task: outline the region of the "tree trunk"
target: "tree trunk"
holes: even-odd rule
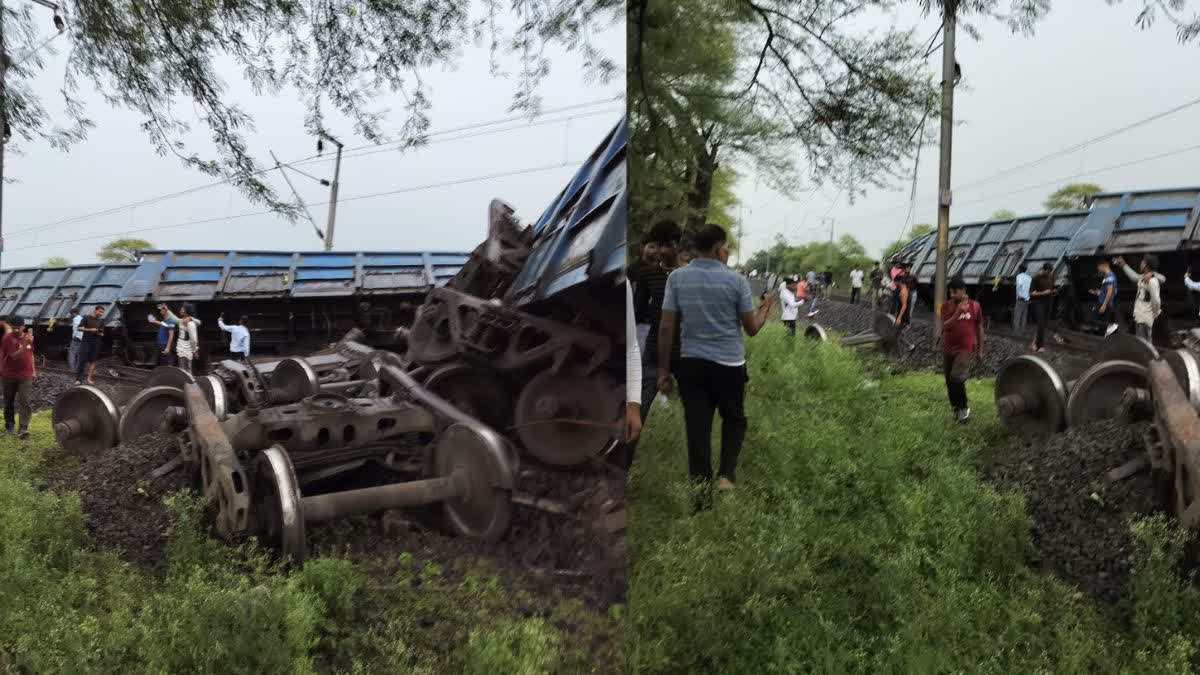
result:
[[[718,149],[717,145],[710,148],[706,138],[701,140],[696,147],[696,156],[695,171],[692,183],[692,188],[688,195],[688,207],[687,230],[694,231],[705,224],[711,200],[715,172],[719,166],[717,159]]]

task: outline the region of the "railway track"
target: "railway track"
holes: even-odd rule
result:
[[[97,363],[94,373],[94,378],[113,384],[121,384],[133,386],[140,386],[151,371],[135,367],[117,364],[105,363]],[[43,371],[50,372],[72,378],[76,377],[75,373],[66,362],[41,357],[38,362],[38,368]]]

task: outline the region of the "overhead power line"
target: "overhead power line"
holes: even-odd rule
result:
[[[56,228],[166,201],[229,184],[229,178],[219,181],[75,216],[16,230],[6,233],[6,238]],[[570,116],[524,123],[478,133],[429,141],[428,144],[453,141],[553,124],[580,118],[620,111],[606,110],[574,114]],[[427,133],[425,138],[435,138],[465,131],[471,131],[529,119],[528,114],[496,119]],[[348,149],[345,157],[360,157],[392,150],[390,146],[398,145],[403,141],[392,141],[380,144],[370,144]],[[537,117],[572,111],[615,102],[614,97],[575,104],[542,111]],[[314,154],[297,160],[281,163],[285,167],[300,166],[326,160],[319,155]],[[273,166],[254,172],[256,176],[275,170]],[[352,150],[374,150],[350,154]]]
[[[358,201],[453,186],[549,171],[582,164],[586,160],[578,159],[551,164],[486,175],[407,187],[386,191],[340,198],[339,203]],[[138,228],[20,247],[8,249],[12,251],[28,250],[108,238],[196,225],[224,222],[256,216],[277,214],[272,209],[263,210],[232,215]],[[328,201],[310,204],[312,206],[328,205]]]
[[[1169,109],[1134,122],[1031,161],[1014,166],[992,175],[976,181],[956,186],[957,191],[984,184],[1019,171],[1039,165],[1045,162],[1083,149],[1095,143],[1106,140],[1149,123],[1156,121],[1193,106],[1200,104],[1200,97]]]
[[[1152,115],[1041,157],[1008,168],[980,179],[953,187],[956,193],[989,183],[1022,170],[1034,167],[1056,158],[1081,150],[1094,144],[1111,138],[1131,130],[1162,119],[1175,113],[1200,104],[1200,97]],[[906,205],[897,204],[866,215],[864,218],[871,218],[888,215]],[[925,197],[933,196],[926,193]]]

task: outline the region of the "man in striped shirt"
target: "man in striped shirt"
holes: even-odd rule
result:
[[[754,337],[767,320],[775,295],[769,293],[757,310],[753,306],[750,285],[745,278],[727,267],[729,252],[726,232],[720,226],[708,224],[695,234],[696,258],[688,265],[675,270],[668,279],[663,302],[658,341],[658,383],[660,391],[670,391],[672,375],[669,365],[671,347],[681,320],[681,357],[675,372],[683,405],[688,447],[690,478],[706,488],[712,482],[711,437],[714,411],[719,411],[722,418],[720,463],[717,475],[719,491],[728,491],[734,488],[737,461],[747,428],[744,406],[745,385],[748,380],[743,332]],[[705,505],[705,494],[699,506]]]
[[[662,221],[654,226],[647,238],[654,243],[658,256],[653,265],[647,263],[640,268],[635,286],[634,303],[635,317],[644,317],[650,327],[644,344],[641,369],[642,379],[640,402],[640,418],[643,426],[649,414],[657,386],[658,338],[663,299],[668,278],[678,263],[677,250],[682,233],[678,225],[669,221]],[[677,338],[670,353],[668,367],[673,371],[679,357],[679,343]],[[626,458],[626,470],[631,469],[636,443],[631,443],[627,449]]]

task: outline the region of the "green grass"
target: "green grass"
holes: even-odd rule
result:
[[[0,436],[0,672],[75,673],[294,673],[317,672],[494,673],[613,672],[618,666],[620,616],[599,613],[562,597],[531,593],[521,583],[507,580],[485,559],[458,559],[459,570],[444,570],[406,555],[398,559],[318,559],[289,574],[273,567],[263,552],[247,544],[237,549],[206,538],[200,525],[204,505],[186,494],[167,498],[175,516],[164,575],[151,575],[94,546],[87,535],[77,494],[40,489],[48,474],[72,462],[58,453],[38,450],[55,447],[46,412],[34,416],[29,441]]]
[[[790,352],[778,323],[747,343],[750,374],[746,404],[751,426],[741,458],[737,491],[721,497],[713,510],[692,516],[684,479],[686,459],[678,400],[666,411],[656,408],[645,431],[630,489],[630,616],[625,640],[631,673],[954,673],[1192,672],[1200,631],[1200,595],[1175,575],[1186,538],[1159,519],[1137,523],[1132,622],[1117,623],[1068,584],[1030,570],[1025,561],[1032,550],[1020,495],[998,493],[975,470],[979,452],[1004,437],[995,420],[990,380],[969,383],[973,419],[966,428],[952,422],[940,373],[887,374],[881,363],[836,347],[798,340]]]

